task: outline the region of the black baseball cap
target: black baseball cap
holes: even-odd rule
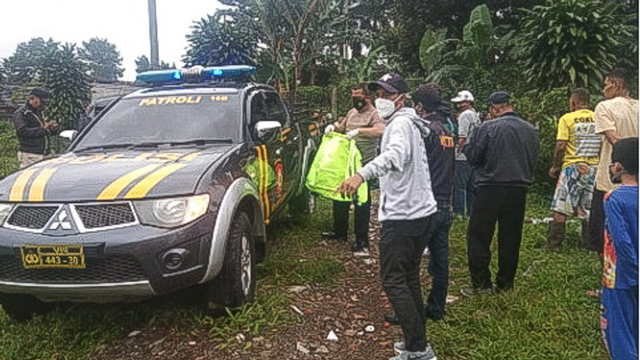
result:
[[[30,93],[30,95],[37,97],[43,101],[46,101],[50,99],[50,95],[49,92],[41,88],[34,88]]]
[[[406,83],[404,77],[398,74],[393,73],[389,73],[380,78],[377,82],[373,82],[368,84],[369,91],[374,91],[380,88],[384,89],[387,93],[399,93],[403,94],[409,92],[409,88]]]
[[[489,98],[489,104],[492,105],[508,104],[511,100],[511,96],[508,92],[504,91],[499,91],[491,94]]]

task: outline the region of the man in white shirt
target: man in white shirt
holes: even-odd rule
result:
[[[454,191],[453,192],[453,213],[462,216],[468,216],[471,212],[475,198],[475,189],[473,171],[462,151],[468,138],[470,138],[474,130],[479,126],[481,122],[477,112],[474,108],[474,96],[469,90],[463,90],[454,98],[450,100],[456,104],[459,110],[458,121],[458,137],[456,151]]]

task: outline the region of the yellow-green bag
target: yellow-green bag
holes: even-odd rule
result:
[[[347,179],[352,176],[362,167],[361,160],[361,155],[356,145],[356,141],[348,138],[343,134],[332,132],[324,135],[320,146],[317,152],[308,174],[306,181],[307,188],[312,192],[330,199],[340,201],[353,201],[354,198],[344,198],[338,193],[334,191]],[[358,204],[366,203],[368,199],[367,183],[365,182],[361,186],[355,195]]]

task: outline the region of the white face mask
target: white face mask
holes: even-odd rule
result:
[[[390,117],[395,111],[395,103],[394,101],[387,99],[379,98],[375,100],[375,105],[379,114],[381,118],[386,119]]]

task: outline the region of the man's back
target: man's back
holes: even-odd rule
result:
[[[563,167],[573,164],[582,162],[592,165],[598,164],[601,141],[600,137],[595,132],[595,120],[593,111],[586,109],[580,109],[564,115],[559,121],[558,128],[557,140],[566,141],[566,149],[563,160]]]
[[[611,99],[600,102],[595,108],[596,124],[595,129],[596,133],[601,134],[607,131],[615,131],[618,138],[638,137],[638,100],[621,97]],[[599,165],[596,177],[596,186],[598,190],[607,192],[612,190],[616,187],[609,180],[608,161],[603,161]],[[611,159],[612,146],[608,141],[603,140],[600,155],[600,159]]]
[[[529,185],[533,182],[533,171],[536,163],[538,152],[538,135],[534,127],[529,123],[517,117],[514,112],[504,114],[498,118],[484,123],[476,130],[469,143],[465,146],[464,151],[468,160],[477,170],[476,179],[477,185],[496,184]]]

